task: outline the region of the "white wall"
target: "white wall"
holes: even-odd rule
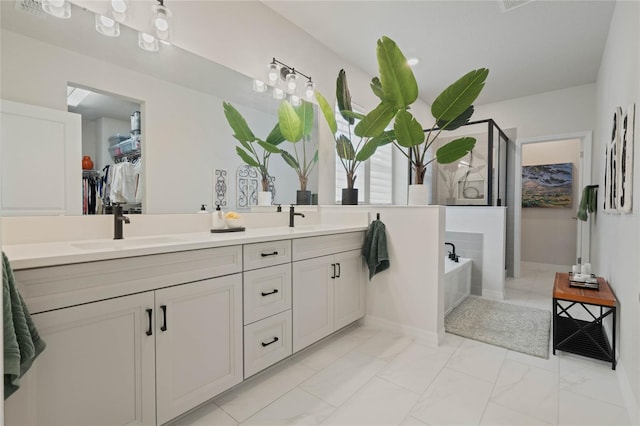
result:
[[[579,186],[580,166],[580,140],[567,140],[526,144],[522,145],[522,166],[532,165],[566,163],[573,163],[573,170],[572,205],[566,208],[523,208],[521,223],[521,261],[560,265],[573,265],[576,261],[577,229],[576,212],[580,202],[581,190]]]
[[[97,148],[98,144],[97,137],[97,125],[96,120],[88,120],[83,118],[81,122],[82,128],[82,156],[89,155],[94,163],[94,169],[98,170],[97,159]]]
[[[640,404],[640,319],[639,308],[640,272],[638,258],[640,251],[640,151],[639,147],[640,135],[639,115],[636,111],[633,193],[634,201],[633,213],[629,215],[604,215],[600,201],[594,226],[592,270],[607,278],[619,302],[619,370],[625,372],[635,396],[636,411],[635,425],[639,421],[637,409]],[[594,137],[593,180],[603,188],[605,142],[610,140],[611,118],[617,106],[626,108],[628,104],[636,102],[636,109],[640,104],[640,53],[640,2],[616,2],[608,37],[597,80],[597,112],[595,120],[596,128]]]

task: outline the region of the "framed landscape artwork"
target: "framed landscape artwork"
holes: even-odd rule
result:
[[[559,163],[557,164],[550,164],[522,166],[522,207],[549,208],[570,208],[572,205],[572,191],[573,163]]]

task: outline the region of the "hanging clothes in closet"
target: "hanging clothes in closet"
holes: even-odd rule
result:
[[[132,161],[123,161],[110,166],[108,172],[107,186],[109,189],[108,195],[110,203],[135,203],[141,201],[141,194],[139,188],[139,184],[141,169],[141,162],[138,158]]]
[[[83,199],[83,214],[88,215],[96,214],[99,195],[99,188],[101,180],[97,172],[92,171],[88,173],[83,173],[82,187]]]

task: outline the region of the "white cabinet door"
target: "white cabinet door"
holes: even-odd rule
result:
[[[81,115],[32,105],[2,100],[0,104],[0,119],[3,123],[0,127],[1,191],[2,216],[45,215],[82,215],[81,144]]]
[[[325,256],[292,263],[292,276],[293,300],[292,304],[293,322],[293,353],[334,332],[334,309],[333,256]]]
[[[154,341],[155,333],[150,323],[154,299],[153,292],[148,292],[37,314],[32,317],[47,346],[21,381],[21,388],[5,402],[5,424],[24,425],[96,425],[155,424],[155,352]]]
[[[157,410],[158,424],[162,424],[204,402],[243,380],[242,347],[242,277],[240,273],[228,276],[172,287],[156,291],[156,316]]]
[[[362,255],[360,250],[356,250],[347,252],[336,254],[334,259],[336,266],[335,295],[335,330],[339,329],[364,316],[365,310],[365,286]]]

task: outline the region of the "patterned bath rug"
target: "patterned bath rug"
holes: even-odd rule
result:
[[[445,319],[445,330],[450,333],[542,358],[548,359],[550,332],[551,312],[539,309],[527,307],[470,296],[450,312]]]

